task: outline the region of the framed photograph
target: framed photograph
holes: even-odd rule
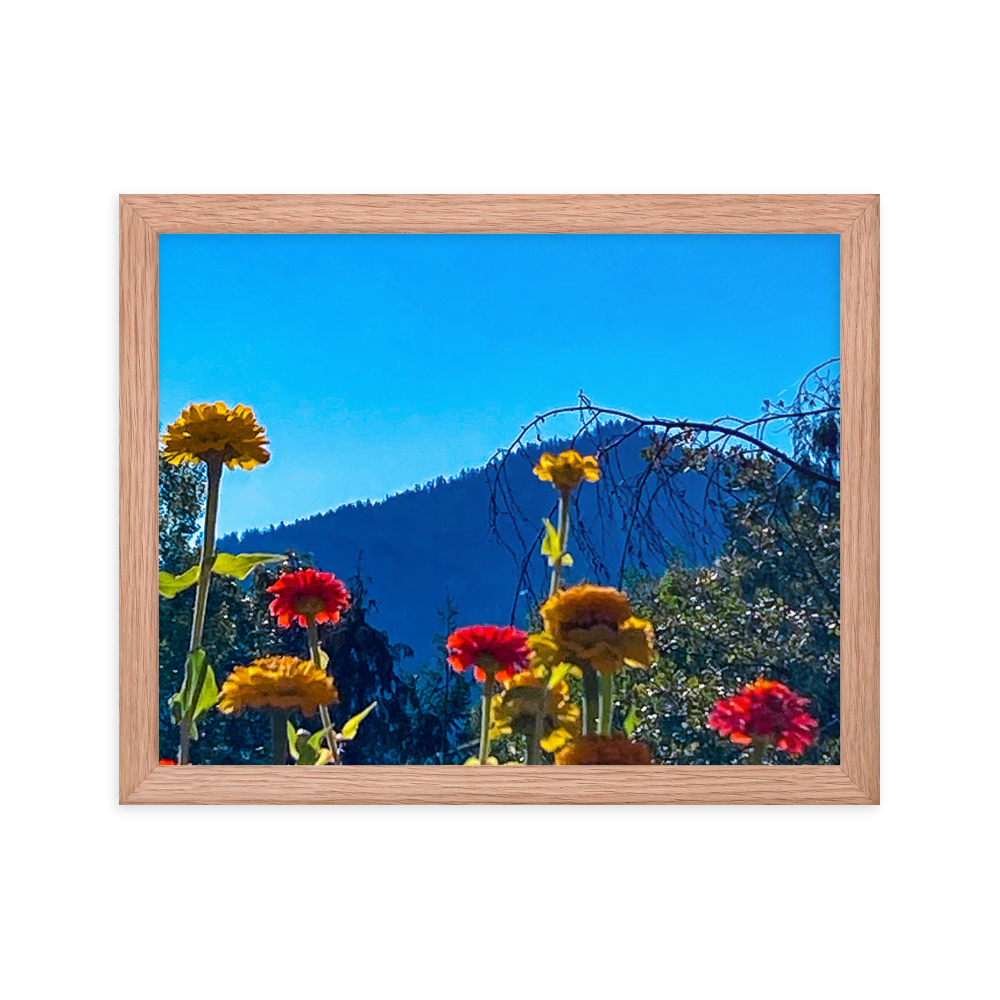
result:
[[[134,804],[879,804],[879,673],[879,370],[880,244],[878,195],[151,195],[119,194],[119,804]],[[227,233],[482,234],[839,234],[840,243],[840,473],[841,477],[840,764],[790,766],[530,767],[396,766],[296,767],[225,765],[181,767],[160,766],[158,539],[157,499],[162,415],[159,411],[159,235]],[[828,295],[835,289],[835,260],[828,251]],[[835,337],[833,304],[828,337]]]

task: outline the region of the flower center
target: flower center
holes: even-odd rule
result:
[[[588,609],[579,613],[570,620],[565,621],[564,628],[568,630],[581,629],[588,629],[603,626],[616,633],[619,628],[619,622],[616,615],[597,609]]]
[[[297,613],[307,616],[315,615],[324,610],[325,606],[324,600],[320,596],[307,594],[298,596],[294,602],[294,606]]]
[[[487,674],[495,674],[503,667],[492,654],[485,652],[478,652],[476,660],[476,665]]]

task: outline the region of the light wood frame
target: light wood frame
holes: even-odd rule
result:
[[[123,195],[120,200],[120,795],[121,803],[640,803],[875,804],[879,799],[879,198],[873,195],[664,196],[660,195],[412,196],[262,195]],[[158,446],[158,233],[378,233],[382,232],[603,233],[840,233],[841,241],[842,424],[842,574],[841,763],[837,766],[744,766],[473,768],[458,766],[386,767],[158,766],[157,450]]]

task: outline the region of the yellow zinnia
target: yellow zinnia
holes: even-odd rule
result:
[[[263,711],[296,709],[307,715],[316,714],[320,707],[336,702],[338,697],[333,680],[325,671],[311,662],[290,656],[277,656],[256,660],[249,665],[236,667],[222,686],[218,708],[226,714],[242,714],[247,708]]]
[[[613,588],[582,584],[554,594],[540,609],[546,631],[529,637],[528,643],[538,662],[552,666],[564,661],[581,665],[587,663],[600,672],[615,672],[623,666],[651,666],[655,659],[652,623],[633,616],[628,595]]]
[[[551,482],[560,492],[567,493],[571,492],[584,480],[595,482],[600,478],[600,470],[596,456],[581,456],[576,450],[567,450],[556,456],[546,452],[542,455],[532,471],[542,481]]]
[[[543,750],[553,752],[573,739],[579,732],[580,709],[570,698],[569,686],[561,679],[553,683],[546,683],[547,671],[542,667],[514,674],[505,684],[503,691],[492,699],[492,712],[493,726],[490,736],[491,740],[505,734],[520,733],[533,740],[535,733],[535,720],[541,714],[542,720],[540,744]]]
[[[176,421],[169,425],[162,439],[164,459],[171,464],[190,463],[220,459],[231,469],[237,466],[248,470],[269,461],[271,454],[263,447],[268,443],[264,429],[257,423],[252,408],[240,404],[229,410],[222,401],[214,404],[195,404],[184,410]]]

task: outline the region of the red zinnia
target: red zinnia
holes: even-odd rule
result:
[[[501,683],[527,667],[529,656],[526,634],[513,627],[477,626],[459,628],[446,640],[449,654],[448,661],[454,670],[460,673],[473,665],[477,681],[485,681],[487,673],[492,673]]]
[[[708,719],[708,725],[739,745],[751,745],[755,739],[770,741],[779,749],[797,756],[815,740],[819,723],[804,711],[809,700],[797,695],[785,685],[776,681],[761,678],[745,686],[737,696],[717,702]]]
[[[170,759],[163,758],[159,759],[159,766],[170,765],[176,765],[177,762]]]
[[[341,613],[350,604],[350,596],[345,586],[332,574],[309,569],[282,575],[267,591],[277,595],[269,607],[271,614],[277,617],[279,625],[286,627],[295,619],[303,627],[307,627],[309,617],[318,623],[337,622]]]

